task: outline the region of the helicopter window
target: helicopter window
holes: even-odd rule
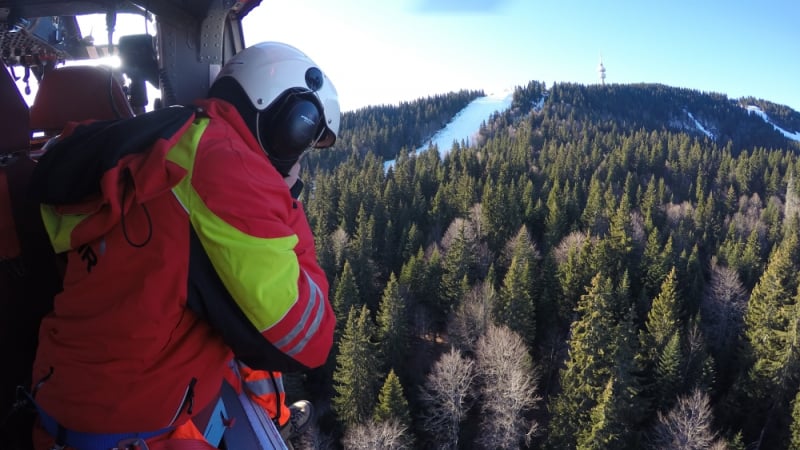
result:
[[[131,37],[147,35],[156,36],[156,26],[154,21],[141,15],[126,13],[118,13],[113,24],[112,33],[108,32],[108,25],[105,14],[91,14],[76,17],[87,58],[83,59],[68,59],[59,62],[56,66],[97,65],[109,66],[118,73],[126,88],[130,86],[132,81],[125,69],[120,54],[120,42],[131,42]],[[17,68],[13,73],[18,88],[29,107],[34,101],[38,87],[38,78],[30,74],[28,70]],[[148,102],[144,109],[153,110],[155,101],[161,96],[158,86],[154,86],[150,83],[145,83]],[[113,47],[108,46],[110,36]]]

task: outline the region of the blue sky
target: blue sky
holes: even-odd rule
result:
[[[600,56],[607,70],[607,83],[651,82],[725,94],[733,98],[752,95],[800,110],[800,1],[796,0],[672,0],[667,2],[623,0],[404,0],[366,2],[362,0],[321,0],[287,1],[265,0],[245,18],[244,29],[246,44],[272,39],[295,45],[315,60],[337,86],[343,111],[370,105],[391,104],[462,89],[484,89],[487,94],[530,81],[596,83]]]

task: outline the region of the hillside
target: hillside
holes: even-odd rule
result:
[[[775,148],[800,148],[800,113],[786,106],[751,97],[731,100],[722,94],[704,92],[655,84],[613,85],[604,86],[567,83],[557,84],[548,89],[540,82],[532,82],[527,86],[513,90],[514,116],[519,117],[537,107],[537,112],[562,120],[573,119],[625,131],[644,129],[649,131],[660,130],[683,132],[698,137],[707,137],[723,147],[729,143],[735,151],[756,147]],[[402,147],[411,148],[424,147],[459,111],[473,102],[481,102],[483,91],[461,91],[456,93],[408,102],[398,105],[382,105],[345,113],[342,120],[342,136],[334,152],[340,154],[342,149],[355,149],[362,154],[369,150],[385,159],[394,159]]]
[[[412,441],[415,448],[576,448],[643,448],[687,436],[730,448],[796,448],[799,425],[792,409],[800,387],[799,353],[800,286],[800,192],[798,188],[798,113],[773,103],[653,85],[589,86],[532,82],[515,90],[509,109],[486,118],[474,140],[455,143],[448,152],[414,151],[482,92],[351,113],[347,123],[367,126],[344,128],[337,150],[310,154],[303,200],[317,238],[317,253],[331,281],[331,297],[338,321],[336,356],[304,385],[324,409],[322,430],[337,442],[370,441],[386,434]],[[430,111],[437,123],[415,122],[410,111]],[[407,427],[387,428],[379,418],[393,417]],[[384,170],[385,159],[396,159],[390,170]]]

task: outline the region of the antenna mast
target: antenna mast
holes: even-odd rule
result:
[[[602,62],[602,57],[601,55],[599,64],[597,70],[599,77],[599,81],[601,85],[605,85],[606,74],[606,70]]]

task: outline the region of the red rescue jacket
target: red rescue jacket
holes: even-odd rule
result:
[[[56,252],[67,252],[68,262],[63,291],[55,299],[54,310],[42,322],[33,375],[36,403],[63,426],[76,431],[106,433],[149,431],[180,423],[216,399],[233,348],[240,359],[259,369],[290,370],[323,365],[332,344],[334,317],[327,298],[328,282],[316,259],[313,240],[304,212],[232,106],[217,99],[199,102],[199,109],[168,108],[124,121],[96,123],[71,127],[40,161],[33,178],[31,194],[41,201],[44,223]]]

